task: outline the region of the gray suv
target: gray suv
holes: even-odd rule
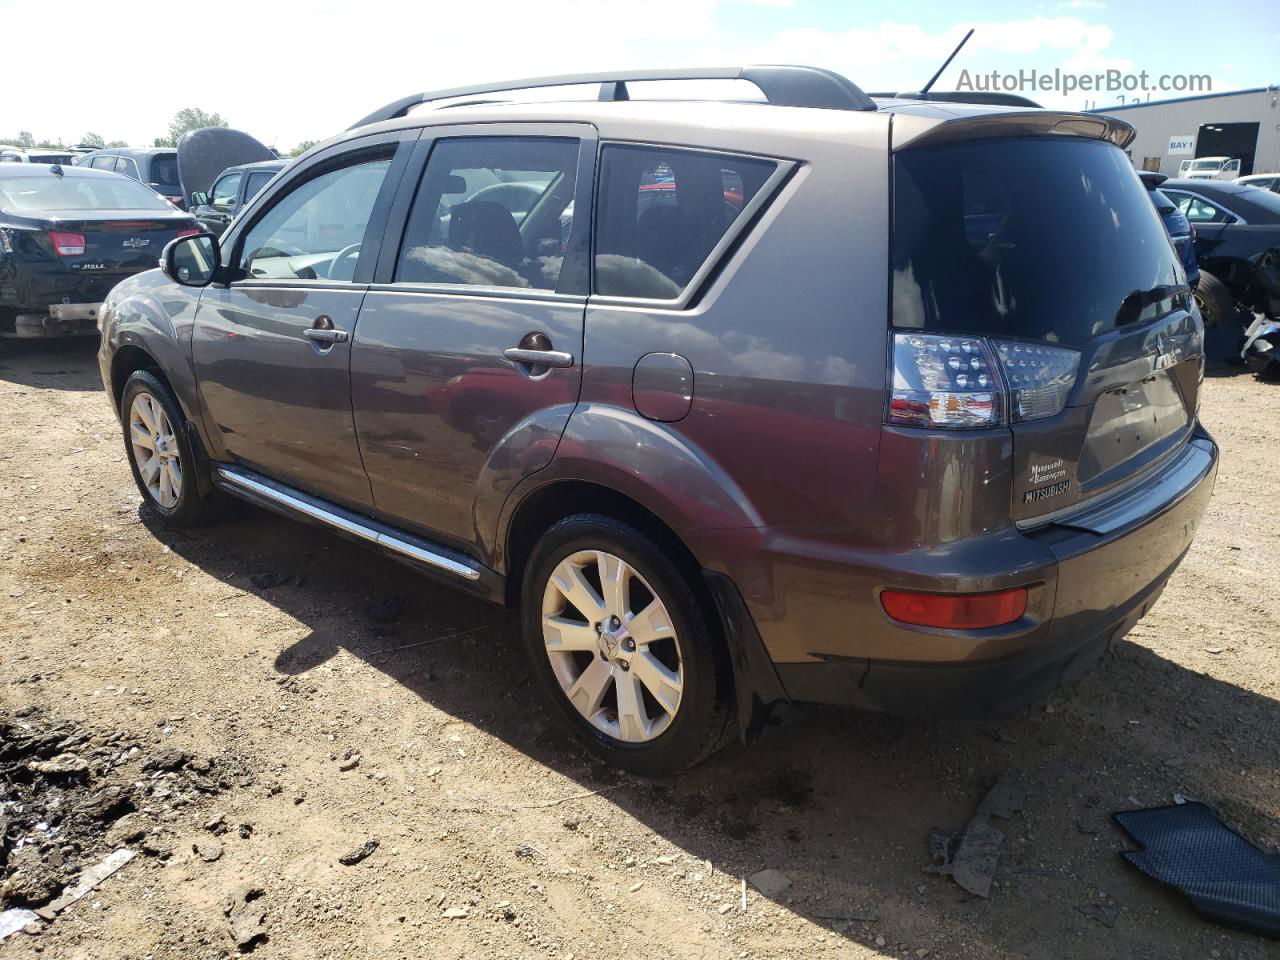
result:
[[[178,527],[207,521],[225,493],[331,528],[495,602],[518,607],[535,676],[583,741],[611,762],[650,776],[689,767],[737,734],[751,735],[778,701],[837,703],[913,715],[969,715],[1019,708],[1081,674],[1149,610],[1189,546],[1214,486],[1218,449],[1196,419],[1203,376],[1202,327],[1176,253],[1123,150],[1134,131],[1109,117],[900,95],[873,99],[842,76],[807,67],[756,67],[549,78],[406,97],[303,156],[253,199],[220,240],[206,234],[171,243],[158,269],[119,284],[104,306],[101,370],[138,485],[151,509]],[[761,95],[734,102],[643,101],[635,81],[715,78],[753,83]],[[505,89],[599,83],[598,100],[502,103]]]

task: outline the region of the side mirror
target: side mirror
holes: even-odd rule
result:
[[[193,206],[200,206],[207,205],[209,200],[207,193],[198,191],[191,194],[191,201]]]
[[[160,266],[165,276],[179,285],[200,288],[208,286],[215,277],[220,261],[220,247],[216,237],[208,233],[201,233],[176,238],[168,243],[161,253]]]

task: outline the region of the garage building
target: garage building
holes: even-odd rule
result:
[[[1177,176],[1181,162],[1192,158],[1226,156],[1241,159],[1240,174],[1280,172],[1280,87],[1271,86],[1217,94],[1199,95],[1160,101],[1122,104],[1089,111],[1117,116],[1133,125],[1138,134],[1128,150],[1136,168]]]

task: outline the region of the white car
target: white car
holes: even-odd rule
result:
[[[1179,178],[1235,180],[1240,174],[1240,160],[1224,156],[1222,157],[1208,157],[1182,161],[1178,173]]]
[[[1280,173],[1265,173],[1263,174],[1255,174],[1237,178],[1235,182],[1238,184],[1252,186],[1273,192],[1280,193]]]

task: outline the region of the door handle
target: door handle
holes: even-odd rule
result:
[[[572,354],[560,351],[519,348],[509,348],[503,351],[504,358],[514,363],[520,363],[535,366],[542,366],[562,368],[572,367],[574,363],[574,358]]]
[[[331,343],[342,343],[348,341],[348,333],[343,330],[328,328],[314,328],[306,328],[303,332],[304,337],[314,342]]]

